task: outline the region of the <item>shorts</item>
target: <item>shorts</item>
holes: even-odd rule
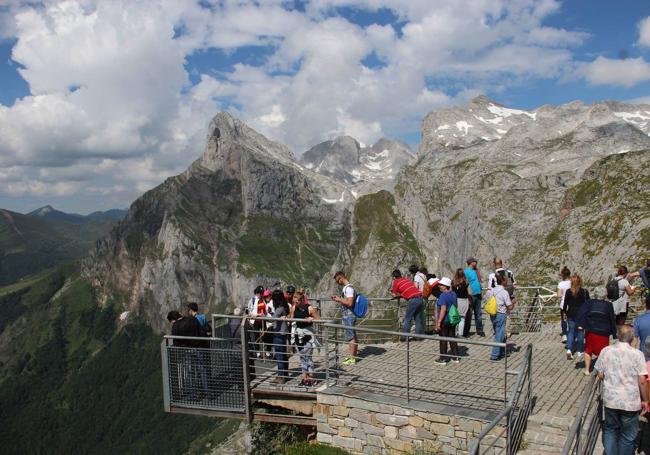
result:
[[[585,353],[591,355],[599,356],[601,351],[606,347],[609,346],[609,337],[600,335],[590,332],[586,332]]]
[[[344,310],[342,314],[342,319],[343,325],[347,327],[344,331],[345,341],[348,342],[355,338],[356,338],[356,331],[352,329],[356,323],[356,317],[351,310]]]

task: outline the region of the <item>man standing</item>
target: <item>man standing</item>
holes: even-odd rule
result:
[[[618,341],[614,344],[603,349],[595,365],[598,377],[603,381],[604,392],[605,420],[603,431],[605,453],[609,455],[633,455],[635,450],[635,443],[639,427],[639,410],[648,411],[648,394],[645,382],[648,373],[643,355],[640,351],[633,348],[630,344],[633,339],[633,330],[630,325],[624,324],[617,328]]]
[[[422,294],[414,282],[402,277],[400,270],[396,269],[392,272],[393,281],[391,289],[391,294],[395,297],[401,297],[408,301],[403,328],[404,333],[410,333],[413,320],[415,318],[416,334],[423,334],[424,330],[421,317],[423,306]]]
[[[254,290],[254,294],[249,301],[245,312],[247,316],[252,318],[248,320],[249,326],[249,330],[248,334],[249,340],[249,349],[252,356],[254,352],[254,355],[259,358],[261,354],[258,344],[258,339],[262,331],[263,324],[262,321],[254,319],[258,314],[258,310],[261,300],[263,303],[263,298],[264,288],[261,286],[257,286]]]
[[[181,360],[179,364],[180,370],[179,375],[179,391],[181,396],[187,396],[191,400],[198,400],[197,386],[199,385],[199,375],[198,354],[195,348],[198,346],[198,340],[174,339],[174,346],[181,348],[180,356]],[[171,334],[174,336],[187,337],[199,337],[200,333],[199,322],[193,316],[184,317],[177,311],[172,311],[168,313],[167,318],[172,326]],[[178,396],[175,391],[171,390],[174,396]]]
[[[584,375],[589,375],[592,361],[592,357],[596,357],[600,356],[602,350],[609,345],[609,337],[616,334],[615,316],[612,303],[606,300],[599,300],[591,299],[581,306],[576,318],[575,324],[585,329],[585,366]]]
[[[342,271],[337,271],[334,276],[335,281],[342,289],[341,296],[331,296],[332,300],[342,305],[341,311],[343,324],[346,328],[344,332],[346,342],[349,342],[349,356],[343,360],[343,365],[347,366],[356,364],[356,360],[358,351],[358,346],[356,332],[354,329],[356,322],[356,316],[353,311],[355,295],[355,290]]]
[[[482,293],[481,282],[482,278],[477,267],[477,259],[471,256],[466,259],[467,267],[463,270],[468,281],[472,295],[472,301],[467,316],[463,336],[468,337],[471,326],[471,315],[474,314],[476,326],[476,331],[479,336],[484,337],[485,335],[483,327],[482,314]]]
[[[427,312],[428,296],[425,297],[423,292],[427,281],[427,276],[428,270],[424,267],[419,269],[416,264],[409,267],[409,271],[413,277],[413,281],[418,289],[422,294],[422,310],[419,316],[423,329],[426,333],[427,327],[427,319],[426,321]]]
[[[642,314],[636,317],[633,322],[634,336],[638,339],[639,343],[639,349],[643,352],[646,357],[650,357],[650,352],[647,351],[646,344],[646,340],[650,334],[650,294],[647,294],[645,300],[645,305],[646,311]]]

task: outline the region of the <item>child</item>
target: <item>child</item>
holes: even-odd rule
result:
[[[311,335],[304,335],[302,338],[302,343],[299,348],[300,363],[303,377],[300,385],[310,387],[316,384],[312,375],[314,371],[314,365],[312,357],[314,346]]]

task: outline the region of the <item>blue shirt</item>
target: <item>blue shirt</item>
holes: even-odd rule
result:
[[[476,270],[470,267],[468,267],[463,270],[468,281],[472,294],[473,295],[477,295],[481,294],[482,289]]]
[[[451,306],[457,304],[457,297],[454,291],[449,291],[447,292],[442,292],[436,302],[438,312],[438,316],[440,314],[442,305],[446,307],[446,311],[445,316],[442,323],[449,323],[449,311]]]
[[[639,348],[648,358],[648,353],[646,349],[646,339],[650,334],[650,311],[646,311],[646,312],[636,317],[633,322],[634,336],[640,338],[640,344]]]
[[[205,314],[204,314],[198,313],[200,314],[196,314],[195,317],[199,322],[201,328],[204,328],[206,324],[206,319]]]

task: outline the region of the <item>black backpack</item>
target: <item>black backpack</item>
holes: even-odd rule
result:
[[[620,297],[618,281],[615,277],[614,279],[613,279],[607,283],[606,287],[606,291],[607,299],[610,300],[616,300]]]

